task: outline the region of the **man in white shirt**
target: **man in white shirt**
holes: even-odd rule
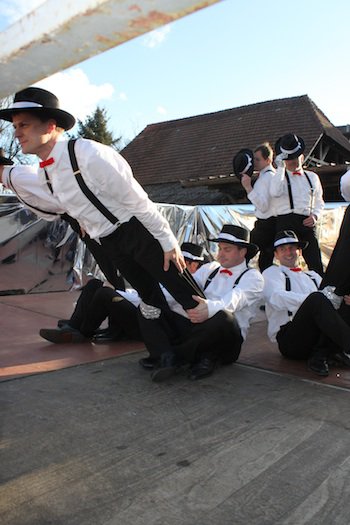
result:
[[[161,282],[186,309],[194,308],[198,303],[192,298],[193,290],[187,280],[182,278],[185,263],[176,239],[168,223],[134,178],[130,166],[123,157],[112,148],[90,140],[66,141],[63,132],[74,127],[75,117],[60,108],[58,98],[48,91],[33,86],[16,93],[11,108],[0,110],[0,118],[12,122],[23,153],[34,153],[41,159],[38,177],[43,189],[47,195],[51,194],[65,213],[77,220],[82,231],[101,244],[113,263],[123,276],[139,293],[142,298],[140,308],[145,316],[158,316],[166,303],[159,286]]]
[[[295,134],[290,133],[281,137],[275,144],[276,157],[275,162],[277,169],[276,173],[271,182],[271,193],[275,198],[277,219],[276,224],[276,231],[292,229],[300,240],[309,243],[303,254],[309,269],[316,271],[319,275],[323,275],[323,269],[320,250],[317,239],[315,226],[324,207],[323,194],[321,183],[317,174],[303,169],[302,164],[304,159],[303,154],[305,147],[303,139]]]
[[[309,369],[322,376],[327,376],[329,372],[328,362],[329,356],[341,365],[350,366],[350,328],[337,311],[340,303],[329,290],[317,291],[322,278],[315,271],[304,272],[297,264],[302,250],[306,248],[306,243],[299,240],[292,230],[277,232],[274,244],[275,250],[275,258],[280,262],[279,266],[272,266],[263,272],[264,284],[264,295],[266,302],[266,314],[268,322],[268,335],[272,342],[277,342],[282,355],[290,359],[307,359]],[[343,299],[350,305],[350,295]]]
[[[254,168],[258,173],[258,178],[252,186],[251,174],[246,173],[244,162],[244,156],[239,157],[236,162],[241,164],[241,183],[247,193],[247,197],[255,207],[255,215],[257,219],[251,232],[251,241],[259,246],[259,267],[261,272],[272,264],[274,255],[273,244],[276,231],[276,218],[274,198],[271,194],[270,187],[272,178],[275,174],[275,170],[272,164],[273,156],[273,151],[269,143],[265,143],[256,147],[254,151]],[[236,170],[240,169],[237,166]]]
[[[40,336],[51,342],[59,344],[70,343],[78,343],[91,341],[97,344],[111,343],[122,339],[141,340],[138,315],[138,307],[141,301],[135,289],[119,289],[115,290],[108,286],[103,286],[103,282],[97,279],[91,279],[83,288],[70,319],[59,320],[57,328],[40,329]],[[194,243],[184,242],[181,246],[182,253],[185,259],[187,268],[192,274],[196,271],[204,259],[203,248]],[[155,362],[159,359],[159,355],[152,358],[144,358],[139,361],[144,368],[153,369]],[[108,318],[108,329],[98,331],[99,327],[106,318]]]
[[[171,339],[165,332],[162,350],[168,349],[161,357],[161,366],[152,373],[152,381],[162,381],[176,372],[177,359],[190,365],[190,379],[196,380],[211,375],[218,363],[229,364],[237,360],[251,321],[256,315],[258,304],[262,297],[263,279],[259,271],[248,266],[248,261],[257,254],[258,247],[249,241],[249,230],[236,225],[224,225],[217,238],[208,240],[218,244],[217,260],[203,265],[194,275],[195,280],[206,297],[194,296],[200,305],[196,308],[185,312],[176,305],[173,298],[167,298],[172,314],[169,325],[178,329]],[[151,326],[143,338],[150,353],[154,345]],[[172,344],[177,335],[177,345]]]
[[[5,157],[0,157],[0,180],[5,186],[16,194],[19,200],[24,206],[32,211],[41,218],[48,221],[53,221],[57,219],[62,219],[69,223],[73,230],[77,233],[89,250],[95,259],[106,279],[116,288],[125,288],[123,279],[121,278],[111,260],[101,244],[92,238],[86,233],[82,236],[79,224],[74,218],[69,216],[64,210],[58,201],[51,193],[47,193],[42,183],[37,174],[37,167],[29,165],[19,165],[13,166],[13,163]]]

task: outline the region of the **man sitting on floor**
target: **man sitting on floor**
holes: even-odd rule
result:
[[[272,341],[277,341],[279,349],[282,355],[290,359],[303,359],[308,360],[308,368],[317,374],[323,376],[327,376],[329,372],[328,360],[331,358],[341,365],[350,366],[350,328],[337,311],[343,298],[339,298],[330,289],[318,290],[321,280],[321,276],[314,271],[303,271],[301,267],[297,265],[302,250],[308,243],[299,241],[294,231],[286,230],[277,233],[274,241],[275,257],[281,265],[272,265],[262,273],[265,281],[264,292],[266,303],[266,314],[268,322],[268,335]],[[350,296],[344,296],[344,302],[350,306]]]
[[[140,303],[140,297],[134,289],[120,290],[114,290],[107,286],[103,286],[103,282],[97,279],[92,279],[84,286],[70,320],[61,320],[57,329],[40,329],[40,336],[53,343],[79,343],[91,340],[95,343],[108,343],[122,339],[141,340],[138,318],[138,307]],[[190,273],[194,273],[202,263],[204,259],[202,247],[190,242],[185,242],[180,246],[186,263],[186,266]],[[106,318],[108,318],[108,330],[95,333]]]
[[[164,330],[164,319],[152,320],[143,319],[141,326],[144,342],[152,357],[155,347],[158,356],[161,350],[160,366],[152,372],[152,381],[162,381],[173,375],[178,368],[179,363],[186,363],[190,365],[190,379],[196,380],[211,375],[218,363],[229,364],[237,360],[251,321],[255,314],[257,306],[262,297],[263,279],[259,271],[248,267],[248,261],[257,254],[258,247],[249,241],[249,231],[243,227],[228,224],[223,226],[218,238],[209,240],[218,244],[217,260],[203,265],[194,275],[200,291],[204,292],[205,296],[194,295],[195,300],[200,304],[197,308],[186,312],[170,297],[166,297],[171,310],[168,326],[172,328],[176,326],[177,331],[171,335]],[[154,330],[155,323],[163,327],[163,338],[160,338],[161,329]]]

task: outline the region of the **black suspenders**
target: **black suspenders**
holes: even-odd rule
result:
[[[205,290],[208,286],[212,280],[217,274],[219,272],[220,266],[217,268],[209,275],[207,280],[204,286],[203,290]]]
[[[87,186],[83,178],[79,168],[74,149],[75,143],[77,139],[72,139],[68,141],[68,151],[73,173],[81,190],[90,202],[113,224],[118,224],[119,222],[118,218],[113,215]],[[58,216],[59,214],[41,209],[27,203],[19,196],[17,197],[28,207],[45,214]],[[52,185],[45,169],[44,170],[46,181],[49,191],[53,194]],[[9,182],[12,190],[17,194],[13,186],[11,179],[11,174],[12,168],[9,173]],[[66,218],[64,213],[62,218]]]
[[[205,290],[213,279],[217,274],[219,271],[220,267],[218,267],[209,275],[207,280],[204,286],[203,290]],[[238,276],[233,285],[233,288],[237,285],[244,274],[252,268],[247,268]]]
[[[68,149],[71,165],[72,165],[73,173],[81,190],[92,204],[113,224],[119,223],[118,218],[113,215],[87,186],[83,178],[79,168],[74,149],[75,143],[77,139],[71,139],[68,143]]]
[[[267,169],[264,173],[265,174],[269,173],[273,173],[274,175],[275,171],[271,169]],[[252,186],[254,186],[258,179],[259,179],[260,175],[259,173],[259,176],[253,181]]]
[[[285,271],[282,270],[282,271],[285,276],[285,286],[286,291],[291,291],[291,282],[290,278]],[[318,286],[316,281],[309,273],[305,272],[304,273],[312,280],[316,287],[317,290],[318,288]],[[293,315],[292,312],[288,311],[288,315],[289,317]]]
[[[289,200],[290,204],[291,210],[294,210],[294,202],[293,198],[291,185],[290,178],[287,172],[287,170],[285,170],[285,175],[287,183]],[[311,191],[312,195],[314,193],[314,189],[311,182],[310,178],[304,170],[304,172],[305,176],[310,186]]]
[[[25,206],[44,214],[55,216],[59,216],[61,214],[53,212],[52,212],[45,210],[43,210],[28,203],[17,193],[13,185],[11,175],[14,168],[14,167],[10,169],[9,174],[8,181],[9,179],[9,184],[12,190],[17,196],[19,199]]]

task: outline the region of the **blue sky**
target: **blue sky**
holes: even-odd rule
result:
[[[130,140],[148,124],[206,113],[273,99],[307,94],[336,126],[350,123],[349,88],[350,84],[349,39],[350,2],[346,0],[296,0],[289,4],[274,0],[224,0],[209,7],[90,59],[39,83],[59,96],[64,107],[83,119],[99,105],[106,108],[110,127],[116,135]],[[44,0],[1,0],[0,13],[0,30],[4,29],[17,18]]]

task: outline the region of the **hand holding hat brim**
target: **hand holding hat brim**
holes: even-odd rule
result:
[[[254,158],[252,150],[246,148],[242,148],[233,158],[233,171],[236,176],[241,180],[242,176],[245,175],[251,177],[253,173],[254,169]]]
[[[285,158],[282,160],[292,160],[299,157],[304,152],[305,148],[305,142],[301,137],[291,133],[284,135],[277,140],[275,144],[275,151],[277,156],[284,154]]]

